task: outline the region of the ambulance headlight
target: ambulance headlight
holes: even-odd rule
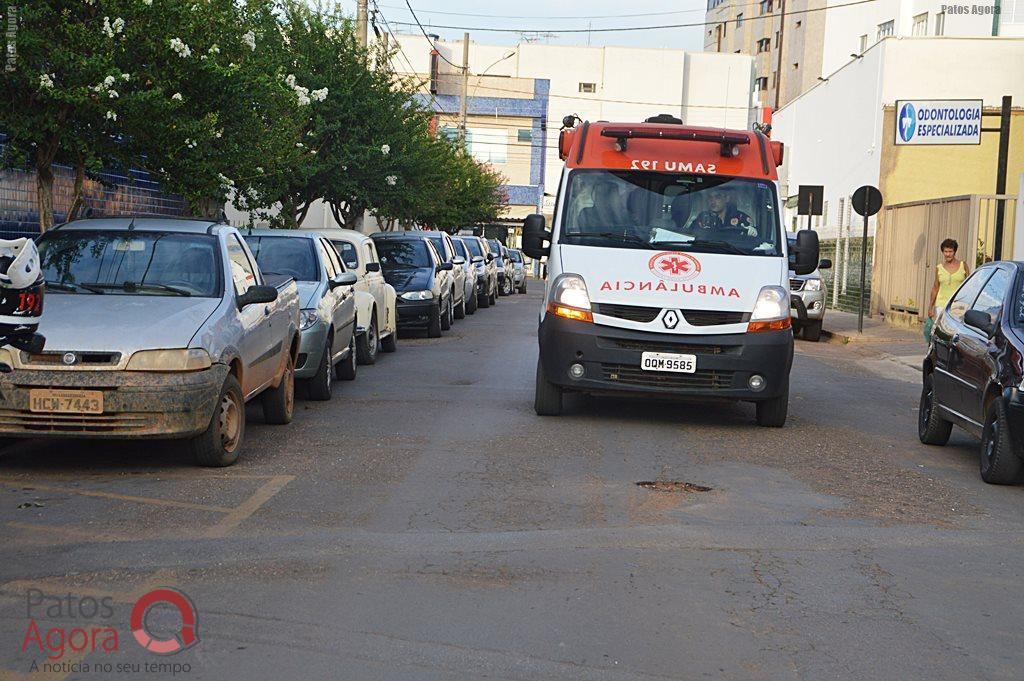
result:
[[[591,305],[586,285],[582,277],[575,274],[562,274],[553,282],[550,302],[590,311]]]
[[[754,306],[748,326],[748,332],[770,331],[787,329],[791,327],[790,307],[790,299],[786,289],[780,286],[764,286],[760,291]]]
[[[578,321],[592,322],[591,304],[585,282],[581,276],[574,274],[560,274],[552,284],[547,310],[557,316]]]

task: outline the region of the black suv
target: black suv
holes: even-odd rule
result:
[[[981,439],[980,468],[982,480],[995,484],[1011,484],[1019,481],[1024,464],[1021,457],[1021,446],[1024,442],[1024,396],[1022,382],[1024,375],[1024,262],[993,262],[980,267],[959,288],[940,315],[935,325],[928,354],[923,363],[923,385],[919,414],[919,438],[924,444],[945,445],[954,424]]]

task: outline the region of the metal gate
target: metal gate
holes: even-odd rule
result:
[[[958,256],[974,268],[994,258],[996,212],[999,202],[1003,203],[1005,213],[1002,246],[1002,258],[1011,258],[1013,253],[1016,197],[1008,195],[967,195],[885,206],[877,228],[874,247],[875,255],[872,271],[871,311],[883,314],[887,321],[899,324],[915,324],[925,320],[936,267],[941,257],[938,244],[951,237],[959,243]]]

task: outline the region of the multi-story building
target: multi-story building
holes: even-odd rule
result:
[[[754,60],[747,55],[688,53],[682,50],[617,47],[566,46],[524,42],[513,46],[469,43],[467,140],[470,151],[478,158],[489,162],[509,179],[510,220],[537,209],[536,204],[514,202],[517,196],[542,195],[541,210],[550,216],[562,166],[557,154],[557,132],[564,116],[574,114],[583,119],[639,121],[659,113],[670,113],[689,124],[748,128],[755,116],[751,94]],[[393,58],[392,67],[417,82],[425,102],[439,112],[439,126],[450,129],[457,126],[462,83],[461,68],[464,44],[460,41],[430,41],[422,35],[388,36],[400,49]]]
[[[944,0],[759,0],[750,2],[719,0],[708,0],[704,41],[705,51],[753,55],[755,59],[755,95],[762,106],[779,108],[865,52],[870,46],[887,37],[936,36],[969,37],[1024,35],[1024,0],[993,0],[991,5],[964,4],[953,5]]]

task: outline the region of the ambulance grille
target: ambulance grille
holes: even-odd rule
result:
[[[723,345],[679,343],[599,337],[597,343],[598,347],[604,347],[642,352],[654,352],[707,355],[732,354],[741,354],[742,346],[738,345]]]
[[[648,323],[654,320],[661,312],[661,308],[641,306],[622,305],[603,303],[598,303],[594,311],[598,314],[619,318],[641,323]]]
[[[688,310],[684,309],[680,311],[686,321],[693,326],[710,326],[742,323],[749,321],[750,313],[744,312],[705,310]]]
[[[660,388],[670,390],[718,390],[731,388],[735,371],[697,370],[694,374],[644,371],[638,366],[617,364],[601,363],[602,379],[624,385],[648,388]]]

